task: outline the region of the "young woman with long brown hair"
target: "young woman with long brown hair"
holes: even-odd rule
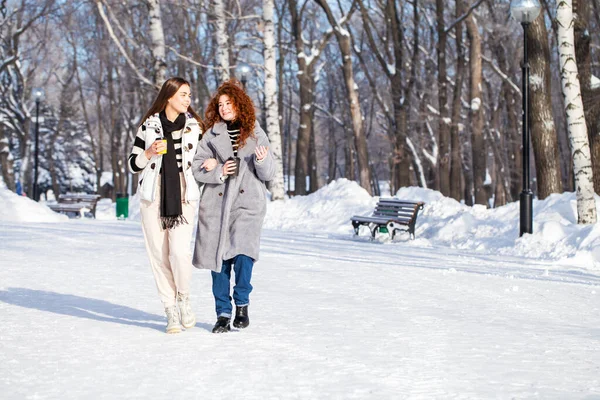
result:
[[[196,321],[190,302],[190,285],[192,270],[190,244],[192,236],[194,219],[200,192],[191,170],[192,161],[197,149],[203,131],[201,119],[191,107],[191,92],[190,85],[184,78],[172,77],[164,83],[152,105],[141,120],[132,150],[128,160],[128,165],[131,172],[139,175],[139,184],[141,220],[146,247],[157,288],[167,316],[167,333],[180,333],[182,326],[188,329],[194,326]],[[203,166],[210,169],[211,165]]]

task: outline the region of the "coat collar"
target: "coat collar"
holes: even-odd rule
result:
[[[148,127],[155,128],[156,132],[162,134],[162,125],[160,119],[159,113],[155,113],[146,120],[144,124]],[[198,121],[193,117],[191,113],[185,113],[186,121],[183,130],[184,133],[187,133],[189,131],[188,126],[190,129],[194,126],[198,126]],[[226,127],[225,130],[226,133]]]

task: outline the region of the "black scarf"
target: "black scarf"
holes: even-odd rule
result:
[[[177,163],[176,154],[172,132],[180,130],[185,126],[186,118],[184,114],[180,114],[174,122],[169,121],[164,111],[160,113],[160,119],[164,133],[164,137],[167,141],[167,153],[162,155],[161,192],[161,210],[160,218],[163,230],[175,228],[181,224],[188,222],[182,214],[182,208],[181,191],[179,171]]]

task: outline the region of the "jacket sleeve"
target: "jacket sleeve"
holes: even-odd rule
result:
[[[205,160],[216,157],[211,149],[210,149],[208,137],[210,136],[207,132],[199,143],[198,148],[192,163],[192,170],[194,178],[200,183],[221,184],[225,183],[220,178],[222,172],[223,164],[219,163],[213,170],[207,171],[201,166]]]
[[[257,134],[258,138],[258,146],[262,146],[269,147],[269,150],[265,158],[259,162],[256,160],[256,156],[254,156],[254,163],[256,172],[259,179],[265,182],[270,181],[275,178],[276,170],[276,164],[271,151],[270,147],[270,143],[266,135],[262,129],[258,128]]]
[[[141,172],[145,168],[149,161],[145,155],[146,146],[145,139],[145,125],[143,125],[138,128],[134,143],[130,155],[129,155],[127,164],[129,169],[131,173],[135,174]]]

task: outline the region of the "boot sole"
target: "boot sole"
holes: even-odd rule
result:
[[[181,329],[179,328],[173,328],[171,329],[166,331],[167,334],[176,334],[181,333]]]

